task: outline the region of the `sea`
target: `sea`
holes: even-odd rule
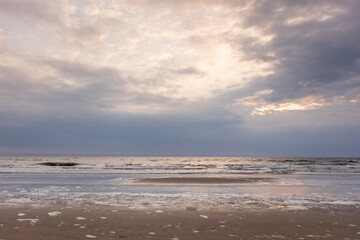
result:
[[[0,157],[0,205],[7,206],[19,205],[40,206],[55,204],[70,205],[81,205],[88,204],[136,209],[163,208],[193,208],[197,209],[250,208],[259,208],[280,209],[286,211],[320,208],[332,209],[333,208],[360,207],[360,158],[276,158],[254,157]],[[255,178],[260,180],[234,184],[194,183],[190,184],[180,183],[147,183],[135,181],[144,178],[240,178],[248,179]]]

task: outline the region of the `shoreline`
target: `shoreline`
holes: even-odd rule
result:
[[[358,220],[360,216],[360,206],[358,162],[353,163],[347,160],[317,162],[310,159],[306,162],[290,159],[290,164],[280,159],[259,159],[253,162],[248,159],[167,159],[163,158],[149,159],[70,159],[5,159],[0,170],[12,172],[0,175],[0,240],[23,239],[29,240],[82,239],[166,239],[170,240],[189,239],[209,240],[236,239],[289,239],[306,240],[319,239],[352,240],[360,239],[360,232]],[[40,162],[49,162],[69,164],[69,162],[80,163],[76,166],[43,166]]]
[[[174,240],[185,239],[284,239],[360,239],[360,230],[358,220],[360,209],[356,207],[328,210],[282,211],[278,209],[272,210],[263,208],[259,209],[205,209],[196,210],[155,208],[144,210],[132,210],[116,207],[109,207],[90,205],[74,206],[54,204],[46,207],[34,207],[24,206],[0,207],[0,239],[14,239],[41,240],[50,239],[87,239],[91,238],[104,239],[170,239]]]

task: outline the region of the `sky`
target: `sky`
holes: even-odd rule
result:
[[[146,156],[237,156],[360,157],[360,1],[355,0],[113,0],[0,0],[0,155],[101,155]]]

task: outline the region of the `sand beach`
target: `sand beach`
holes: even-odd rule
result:
[[[236,209],[230,210],[210,209],[191,211],[184,209],[161,209],[131,210],[123,208],[103,207],[88,205],[74,207],[54,205],[45,207],[20,207],[0,208],[0,239],[13,240],[19,240],[23,239],[32,240],[79,239],[164,239],[172,240],[181,239],[218,239],[335,239],[360,239],[360,227],[359,222],[360,208],[347,208],[327,210],[295,211],[283,211],[279,209],[272,210],[266,209]]]

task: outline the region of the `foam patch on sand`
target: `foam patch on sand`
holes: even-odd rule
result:
[[[30,224],[34,225],[39,222],[39,219],[33,219],[29,218],[27,219],[17,219],[18,222],[30,222]]]
[[[93,238],[91,239],[98,238],[96,236],[92,235],[86,235],[86,238]]]
[[[52,216],[57,216],[63,213],[56,211],[53,212],[49,212],[48,215],[54,217]]]

